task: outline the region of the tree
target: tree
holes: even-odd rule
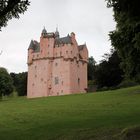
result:
[[[96,62],[92,56],[90,58],[89,56],[88,63],[88,80],[94,80],[95,66]]]
[[[15,18],[19,18],[19,14],[23,13],[27,10],[27,6],[31,3],[27,0],[0,0],[0,31],[1,29],[1,28],[7,25],[8,20],[12,19],[13,17]]]
[[[17,91],[18,95],[19,96],[23,96],[27,95],[27,72],[23,72],[21,73],[17,73],[19,74],[14,73],[10,73],[11,77],[12,77],[14,86],[16,91]]]
[[[108,7],[112,7],[114,12],[114,18],[117,24],[116,29],[117,30],[110,32],[110,34],[109,35],[111,40],[112,46],[114,46],[118,53],[122,61],[121,63],[121,67],[122,67],[125,73],[125,78],[128,79],[134,79],[138,82],[140,82],[140,15],[139,0],[105,0],[107,1],[107,5]]]
[[[111,54],[105,54],[104,58],[107,58],[105,59],[104,59],[96,66],[95,77],[96,84],[98,85],[98,88],[107,87],[112,87],[116,86],[122,81],[123,77],[123,72],[120,68],[120,66],[119,66],[121,61],[120,60],[116,51],[111,51]]]
[[[0,98],[2,98],[2,96],[8,95],[12,93],[13,91],[13,82],[11,77],[5,68],[0,67]]]

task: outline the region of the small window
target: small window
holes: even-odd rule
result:
[[[68,54],[68,51],[66,51],[66,54]]]
[[[61,83],[63,86],[63,81]]]
[[[59,78],[57,77],[55,77],[55,85],[58,84],[59,84]]]
[[[57,64],[59,63],[55,63],[55,66],[59,65]]]
[[[72,50],[71,53],[72,55]]]
[[[80,78],[78,78],[78,85],[80,85]]]

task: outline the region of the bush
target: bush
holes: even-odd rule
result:
[[[125,80],[120,83],[117,87],[120,88],[129,87],[138,85],[138,83],[133,80],[132,80],[128,79],[130,80]]]

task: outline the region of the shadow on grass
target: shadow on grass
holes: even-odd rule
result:
[[[126,128],[121,131],[121,133],[115,136],[114,135],[114,140],[140,140],[140,126],[134,126],[132,127]]]

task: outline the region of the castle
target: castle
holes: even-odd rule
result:
[[[70,36],[69,34],[65,37],[60,38],[58,30],[54,31],[56,32],[47,32],[45,28],[42,31],[40,39],[40,43],[32,39],[28,49],[28,78],[27,93],[27,97],[30,98],[48,96],[52,96],[69,94],[78,93],[85,93],[87,90],[87,69],[88,55],[88,51],[86,45],[87,44],[82,45],[78,45],[77,40],[76,42],[75,34],[72,32]]]

